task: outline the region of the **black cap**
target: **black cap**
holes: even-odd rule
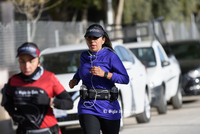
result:
[[[18,49],[17,54],[16,58],[17,57],[24,54],[28,54],[34,57],[39,57],[40,53],[40,50],[36,47],[35,46],[28,43],[24,44],[20,47]]]
[[[86,33],[84,37],[92,36],[96,37],[100,37],[104,35],[104,31],[101,29],[97,27],[92,27],[88,29],[87,29]]]

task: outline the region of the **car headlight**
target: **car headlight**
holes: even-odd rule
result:
[[[200,77],[200,68],[198,68],[193,70],[192,70],[188,72],[188,76],[192,78]]]

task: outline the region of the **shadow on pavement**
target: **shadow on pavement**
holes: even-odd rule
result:
[[[61,128],[62,134],[83,134],[83,133],[80,127],[66,128],[68,127],[64,128],[65,127]]]
[[[183,100],[183,102],[184,104],[191,103],[199,101],[200,100],[193,99],[195,100]]]

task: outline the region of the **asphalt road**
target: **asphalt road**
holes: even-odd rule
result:
[[[167,114],[161,115],[159,115],[155,109],[152,109],[151,112],[152,117],[150,122],[146,124],[137,124],[134,117],[129,118],[125,119],[125,123],[124,130],[119,133],[122,134],[200,134],[200,96],[195,96],[197,97],[184,97],[183,100],[183,106],[182,108],[177,110],[173,109],[171,105],[168,105],[168,110]]]
[[[168,105],[168,109],[167,114],[161,115],[158,114],[155,108],[151,108],[151,119],[149,123],[141,124],[137,124],[135,117],[131,117],[127,118],[124,119],[124,129],[119,133],[122,134],[200,134],[200,96],[194,96],[192,97],[183,97],[183,106],[182,108],[177,110],[173,109],[171,105]],[[73,126],[62,129],[62,134],[83,134],[79,125],[76,126]],[[12,125],[11,124],[7,125],[7,123],[1,122],[0,129],[0,134],[14,134],[14,132],[10,130],[8,133],[5,133],[5,130],[8,130],[8,127]],[[1,129],[4,128],[4,130]]]
[[[135,117],[131,117],[124,119],[124,129],[119,133],[122,134],[200,134],[200,96],[195,96],[191,97],[183,97],[183,106],[182,108],[177,110],[173,109],[171,105],[168,105],[168,109],[167,114],[161,115],[158,114],[155,108],[151,108],[151,115],[152,115],[151,119],[149,123],[141,124],[137,124]],[[61,132],[63,132],[63,134],[82,134],[80,127],[81,126],[74,126],[71,128],[67,128]]]

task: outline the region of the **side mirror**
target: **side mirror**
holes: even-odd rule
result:
[[[162,68],[163,67],[170,65],[170,62],[168,61],[164,61],[160,64],[162,64]]]
[[[126,70],[132,69],[131,68],[133,64],[132,62],[126,61],[122,61],[123,64]]]

